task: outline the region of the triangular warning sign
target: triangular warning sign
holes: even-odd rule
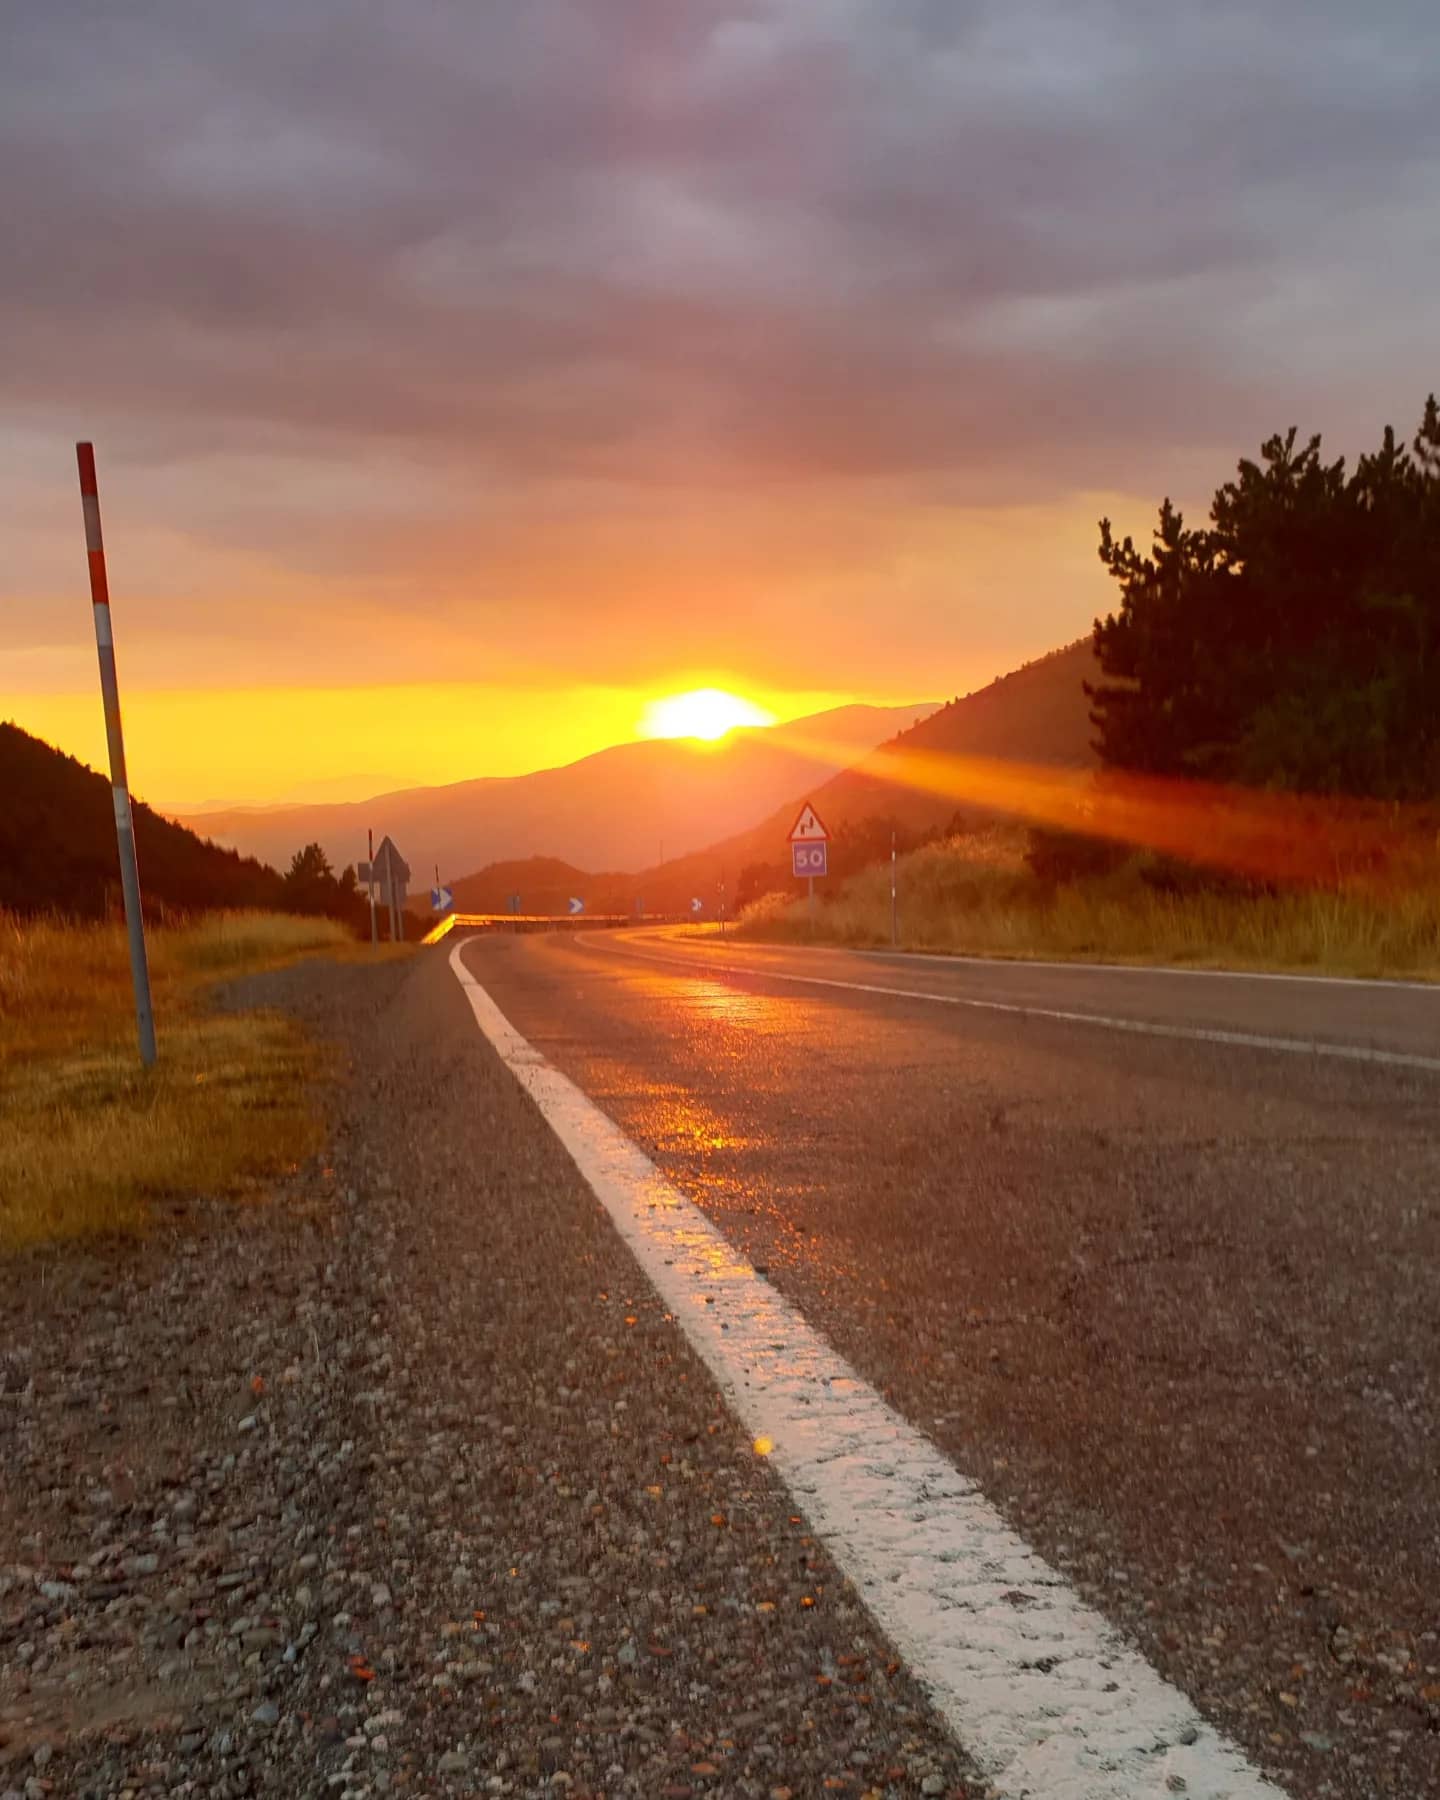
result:
[[[789,835],[790,842],[824,842],[829,840],[829,833],[812,806],[807,802],[801,811]]]

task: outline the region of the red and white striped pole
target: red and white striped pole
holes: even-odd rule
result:
[[[113,796],[122,886],[142,1064],[153,1067],[157,1053],[130,795],[126,769],[113,636],[93,445],[82,441],[76,445]]]

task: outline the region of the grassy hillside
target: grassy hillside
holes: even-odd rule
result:
[[[903,948],[1019,959],[1038,958],[1428,979],[1440,978],[1440,894],[1433,876],[1385,884],[1292,885],[1263,891],[1157,883],[1154,856],[1138,850],[1103,873],[1056,883],[1038,879],[1027,863],[1028,833],[1021,827],[1001,824],[964,832],[900,858],[897,874],[899,939]],[[817,907],[813,921],[803,900],[772,893],[749,910],[739,926],[742,934],[773,941],[835,943],[859,948],[888,946],[891,941],[890,871],[887,865],[862,871]]]
[[[0,722],[0,909],[15,913],[58,912],[74,918],[99,919],[119,905],[119,869],[111,786],[107,779],[12,724]],[[137,850],[147,912],[281,907],[285,897],[277,871],[208,842],[137,801],[133,808]]]

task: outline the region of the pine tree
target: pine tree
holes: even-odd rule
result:
[[[1411,798],[1432,797],[1440,785],[1440,408],[1432,394],[1411,448],[1401,447],[1391,429],[1348,477],[1343,459],[1326,463],[1318,435],[1300,446],[1295,430],[1270,438],[1215,495],[1207,527],[1192,530],[1166,499],[1148,555],[1101,520],[1099,556],[1121,590],[1120,610],[1095,623],[1095,649],[1106,681],[1091,688],[1101,761],[1116,768],[1298,790]]]

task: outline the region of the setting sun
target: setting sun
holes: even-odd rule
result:
[[[711,741],[717,740],[736,727],[768,726],[775,723],[774,716],[751,702],[722,689],[702,688],[652,701],[647,707],[637,727],[641,736],[651,738],[691,737]]]

